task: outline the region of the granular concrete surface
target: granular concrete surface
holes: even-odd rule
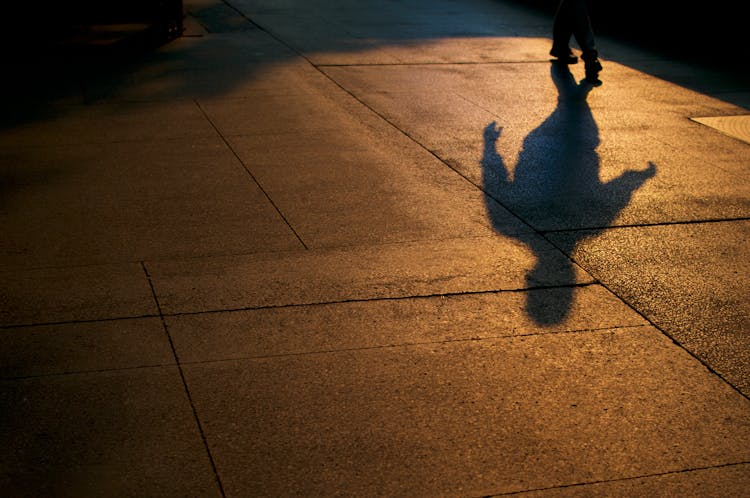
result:
[[[184,36],[153,49],[127,55],[55,55],[6,74],[0,146],[2,180],[0,261],[0,487],[4,496],[499,496],[746,496],[750,485],[750,175],[750,144],[711,125],[718,118],[750,115],[750,84],[738,76],[675,60],[616,39],[600,38],[603,86],[583,83],[583,64],[563,67],[549,63],[551,18],[518,2],[489,0],[373,1],[187,0]]]

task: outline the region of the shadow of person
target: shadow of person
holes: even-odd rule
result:
[[[570,235],[559,249],[569,256],[583,237],[593,237],[609,226],[630,201],[633,193],[656,174],[656,167],[652,162],[643,170],[629,170],[604,184],[599,177],[600,160],[596,149],[600,142],[599,131],[587,101],[592,86],[586,82],[576,83],[567,66],[552,63],[551,76],[558,92],[558,103],[553,113],[524,139],[517,163],[511,174],[496,147],[502,131],[494,121],[484,128],[484,147],[481,165],[487,212],[494,229],[503,234],[503,221],[497,213],[496,203],[504,206],[531,226],[537,232],[531,235],[504,233],[520,240],[529,247],[536,257],[536,264],[526,277],[526,288],[533,289],[548,281],[550,272],[555,271],[556,280],[563,283],[553,292],[529,292],[526,305],[527,314],[538,324],[551,325],[565,321],[573,302],[576,280],[573,263],[569,259],[566,268],[559,269],[561,255],[543,238],[546,231],[569,230]]]

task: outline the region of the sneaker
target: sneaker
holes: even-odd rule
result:
[[[561,49],[554,48],[550,51],[550,55],[556,58],[556,62],[568,65],[572,64],[576,64],[578,61],[578,57],[575,56],[569,48]]]
[[[602,66],[598,59],[589,59],[584,61],[585,67],[585,80],[594,86],[598,86],[603,83],[598,79],[598,73],[602,71]]]

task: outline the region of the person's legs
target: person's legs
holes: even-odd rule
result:
[[[603,69],[598,59],[598,52],[586,4],[586,0],[566,0],[569,4],[570,16],[573,36],[578,44],[582,51],[581,57],[585,65],[585,76],[586,80],[593,84],[601,84],[598,78],[598,74]]]
[[[573,21],[571,17],[571,9],[569,8],[570,2],[566,0],[561,0],[554,18],[553,27],[553,45],[550,54],[561,62],[568,64],[573,64],[577,62],[577,57],[574,56],[569,45],[571,37],[573,34]]]
[[[592,28],[585,0],[563,0],[567,5],[568,17],[572,34],[583,53],[581,59],[588,60],[593,60],[598,58],[598,53]]]

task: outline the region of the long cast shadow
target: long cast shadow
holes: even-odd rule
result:
[[[644,170],[630,170],[606,183],[601,182],[599,175],[600,158],[596,150],[600,142],[599,131],[587,101],[592,86],[584,82],[577,83],[566,66],[552,63],[551,76],[558,92],[558,103],[553,113],[524,139],[523,146],[512,174],[496,147],[502,131],[494,121],[484,128],[484,149],[481,164],[487,212],[494,228],[498,233],[518,239],[529,247],[536,257],[536,265],[526,276],[528,288],[538,287],[554,269],[560,287],[553,300],[546,293],[529,292],[526,307],[527,313],[537,324],[550,325],[564,321],[569,313],[574,297],[576,279],[572,261],[567,260],[567,267],[560,269],[560,257],[540,234],[553,230],[571,230],[560,248],[568,256],[584,237],[593,237],[609,226],[617,216],[629,203],[633,193],[656,174],[656,166],[651,162]],[[507,232],[495,206],[498,201],[533,227],[538,233],[531,236]]]

